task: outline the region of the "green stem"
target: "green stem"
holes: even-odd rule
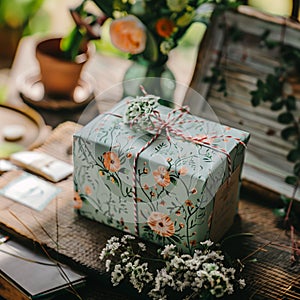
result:
[[[83,39],[83,36],[78,27],[77,27],[71,32],[70,36],[66,37],[65,41],[67,41],[66,43],[67,45],[65,49],[64,48],[65,58],[72,61],[75,61],[76,56],[79,54],[80,50],[81,43]]]

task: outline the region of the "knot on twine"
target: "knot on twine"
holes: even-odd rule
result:
[[[186,106],[170,111],[167,115],[162,115],[157,109],[159,105],[158,100],[161,98],[156,96],[148,94],[144,96],[136,96],[136,98],[130,98],[127,103],[127,109],[124,114],[123,119],[124,123],[128,125],[133,129],[137,131],[144,131],[157,136],[155,140],[164,130],[169,142],[171,138],[170,134],[172,133],[185,139],[192,139],[192,137],[185,133],[175,125],[180,125],[184,123],[190,123],[191,121],[187,120],[183,121],[182,116],[189,113],[189,108]],[[196,122],[194,120],[191,122]]]

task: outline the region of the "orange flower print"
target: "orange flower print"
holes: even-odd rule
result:
[[[175,214],[178,216],[182,215],[181,214],[180,210],[177,210]]]
[[[169,185],[170,183],[170,177],[169,173],[165,167],[163,166],[159,166],[157,170],[153,171],[154,180],[155,180],[157,184],[163,187],[165,187]]]
[[[148,218],[147,222],[150,228],[156,233],[161,236],[165,237],[169,237],[174,235],[175,231],[174,223],[173,222],[168,215],[158,212],[152,212],[150,216]]]
[[[120,168],[120,160],[118,156],[115,152],[107,152],[103,154],[104,162],[104,164],[105,168],[112,172],[117,172]]]
[[[74,208],[77,209],[81,209],[82,207],[82,200],[78,192],[75,191],[74,194],[74,200],[73,198],[74,202]]]
[[[130,152],[126,154],[126,156],[129,160],[132,156],[132,152],[131,154]]]
[[[180,168],[178,172],[180,176],[185,176],[188,172],[188,171],[187,167],[184,166]]]
[[[149,190],[149,185],[148,184],[144,184],[143,189],[145,190]]]
[[[131,53],[132,54],[138,54],[144,51],[146,46],[146,31],[145,27],[140,20],[136,17],[132,15],[129,15],[118,19],[113,20],[110,26],[110,31],[111,41],[114,46],[122,51]]]
[[[161,206],[165,206],[166,204],[166,203],[163,199],[160,203]]]
[[[89,186],[85,186],[85,192],[87,195],[91,195],[92,191],[91,187]]]
[[[156,22],[156,26],[155,27],[157,32],[159,36],[166,38],[170,37],[174,30],[174,26],[175,28],[173,21],[167,18],[161,18]]]
[[[152,191],[150,193],[151,198],[152,197],[156,197],[156,193]]]
[[[196,240],[191,240],[190,243],[191,246],[196,246],[197,244]]]
[[[194,206],[191,200],[186,200],[185,202],[186,206],[193,207]]]
[[[194,187],[191,191],[192,194],[196,194],[197,193],[197,189],[195,188]]]

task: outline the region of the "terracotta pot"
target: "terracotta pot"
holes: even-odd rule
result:
[[[60,47],[61,38],[51,38],[38,42],[36,49],[36,55],[40,68],[41,81],[44,86],[45,93],[52,97],[67,97],[72,98],[75,88],[78,86],[83,66],[87,61],[89,57],[88,48],[83,49],[81,54],[77,56],[76,61],[69,61],[64,59]]]

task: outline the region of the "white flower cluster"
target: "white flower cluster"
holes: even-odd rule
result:
[[[127,109],[124,115],[124,123],[132,126],[136,129],[149,131],[153,130],[153,124],[151,120],[151,115],[158,105],[158,101],[160,98],[156,96],[152,95],[147,95],[143,96],[138,96],[130,100],[129,100],[128,104]]]
[[[114,286],[118,285],[125,277],[125,274],[129,274],[129,280],[135,289],[136,288],[140,293],[145,285],[149,283],[153,280],[152,274],[148,270],[148,262],[141,262],[141,258],[140,253],[146,251],[146,246],[142,243],[138,243],[138,250],[136,254],[128,241],[135,239],[132,235],[124,235],[121,239],[113,237],[107,241],[106,247],[102,251],[99,257],[102,261],[108,256],[116,256],[116,254],[120,254],[120,260],[116,263],[112,269],[111,277],[111,281]],[[105,264],[107,273],[111,270],[112,261],[109,259],[107,259]]]
[[[175,245],[168,245],[159,251],[159,257],[155,261],[160,261],[161,269],[157,269],[155,274],[150,272],[148,262],[155,260],[150,258],[148,259],[140,253],[146,251],[146,246],[142,243],[138,243],[136,247],[137,251],[135,252],[130,242],[135,237],[128,235],[124,235],[121,239],[114,237],[109,240],[99,256],[101,260],[106,260],[106,269],[108,273],[111,269],[111,280],[113,285],[117,285],[128,276],[129,281],[140,293],[145,288],[152,299],[166,299],[171,290],[186,297],[185,299],[192,299],[193,297],[202,298],[210,297],[219,298],[225,295],[232,294],[235,290],[244,288],[245,284],[245,280],[236,278],[236,269],[227,266],[224,256],[220,250],[213,250],[215,247],[214,242],[208,241],[201,243],[201,249],[195,251],[193,255],[185,254],[180,254],[177,250]],[[118,261],[111,267],[112,263],[110,259],[105,259],[109,256],[115,257],[119,254]]]

